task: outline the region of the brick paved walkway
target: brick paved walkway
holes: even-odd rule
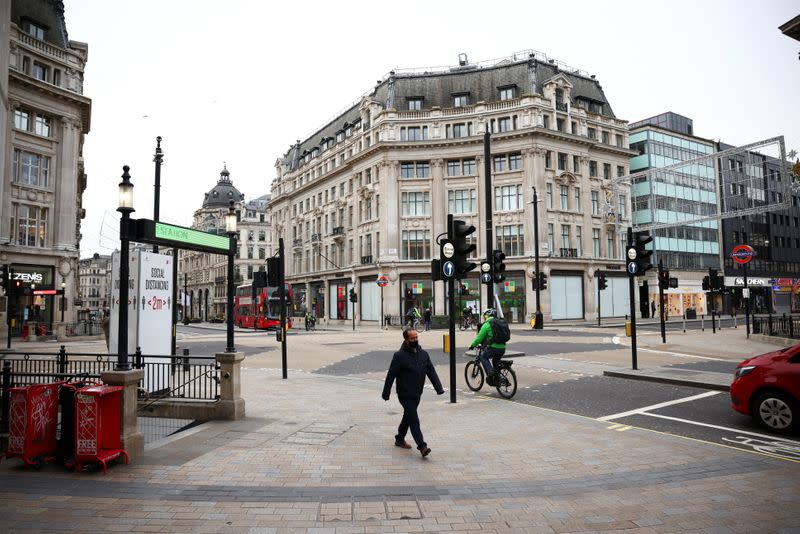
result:
[[[644,532],[800,532],[800,464],[710,444],[637,429],[620,431],[616,425],[506,401],[460,393],[457,405],[427,390],[421,406],[422,429],[433,451],[428,458],[394,447],[391,441],[402,412],[395,398],[386,403],[380,399],[381,382],[364,378],[327,376],[294,371],[283,381],[278,370],[249,368],[243,371],[247,418],[238,422],[210,422],[146,451],[145,457],[131,466],[113,465],[105,478],[101,472],[71,474],[51,465],[40,472],[24,471],[15,460],[0,463],[0,530],[49,532],[55,530],[154,532],[298,532],[322,533],[447,531],[460,532],[573,532],[622,530]]]

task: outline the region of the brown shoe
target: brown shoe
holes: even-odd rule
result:
[[[411,445],[406,442],[405,440],[401,441],[397,441],[396,439],[395,444],[395,446],[405,449],[411,449]]]
[[[431,452],[431,450],[429,447],[425,447],[419,450],[423,458],[428,456]]]

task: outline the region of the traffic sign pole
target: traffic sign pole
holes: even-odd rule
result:
[[[629,282],[631,333],[632,370],[637,370],[637,354],[636,331],[635,306],[635,289],[634,278],[636,271],[636,254],[635,249],[631,248],[633,245],[633,232],[631,227],[628,227],[627,235],[628,241],[628,255],[629,261],[628,265],[629,277]],[[633,258],[631,258],[631,252],[633,252]],[[633,271],[631,271],[631,264],[633,267]]]

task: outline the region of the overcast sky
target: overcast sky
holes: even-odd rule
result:
[[[783,35],[777,27],[800,13],[797,0],[661,1],[482,2],[410,1],[399,3],[367,2],[300,2],[173,0],[148,1],[64,0],[68,37],[90,45],[83,93],[92,99],[92,124],[83,149],[89,184],[82,200],[88,214],[82,225],[82,258],[114,247],[118,227],[117,190],[123,164],[130,165],[135,189],[135,217],[153,218],[154,151],[156,135],[162,136],[165,161],[162,171],[161,220],[188,226],[226,161],[234,185],[250,199],[267,193],[275,174],[274,163],[296,139],[304,139],[365,93],[392,69],[455,65],[462,51],[474,62],[504,57],[529,48],[597,76],[617,117],[633,122],[668,110],[693,118],[695,135],[738,145],[784,134],[787,148],[800,151],[798,96],[800,81],[799,43]]]

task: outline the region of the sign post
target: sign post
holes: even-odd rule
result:
[[[381,310],[380,319],[381,323],[385,323],[381,327],[382,330],[389,325],[385,325],[386,321],[384,314],[384,288],[389,282],[388,277],[383,274],[379,274],[376,281],[377,285],[380,287],[381,295]]]
[[[750,304],[747,271],[747,265],[755,255],[755,251],[750,245],[737,245],[733,250],[731,256],[733,261],[743,266],[744,288],[742,294],[745,301],[746,333],[748,340],[750,336]]]

